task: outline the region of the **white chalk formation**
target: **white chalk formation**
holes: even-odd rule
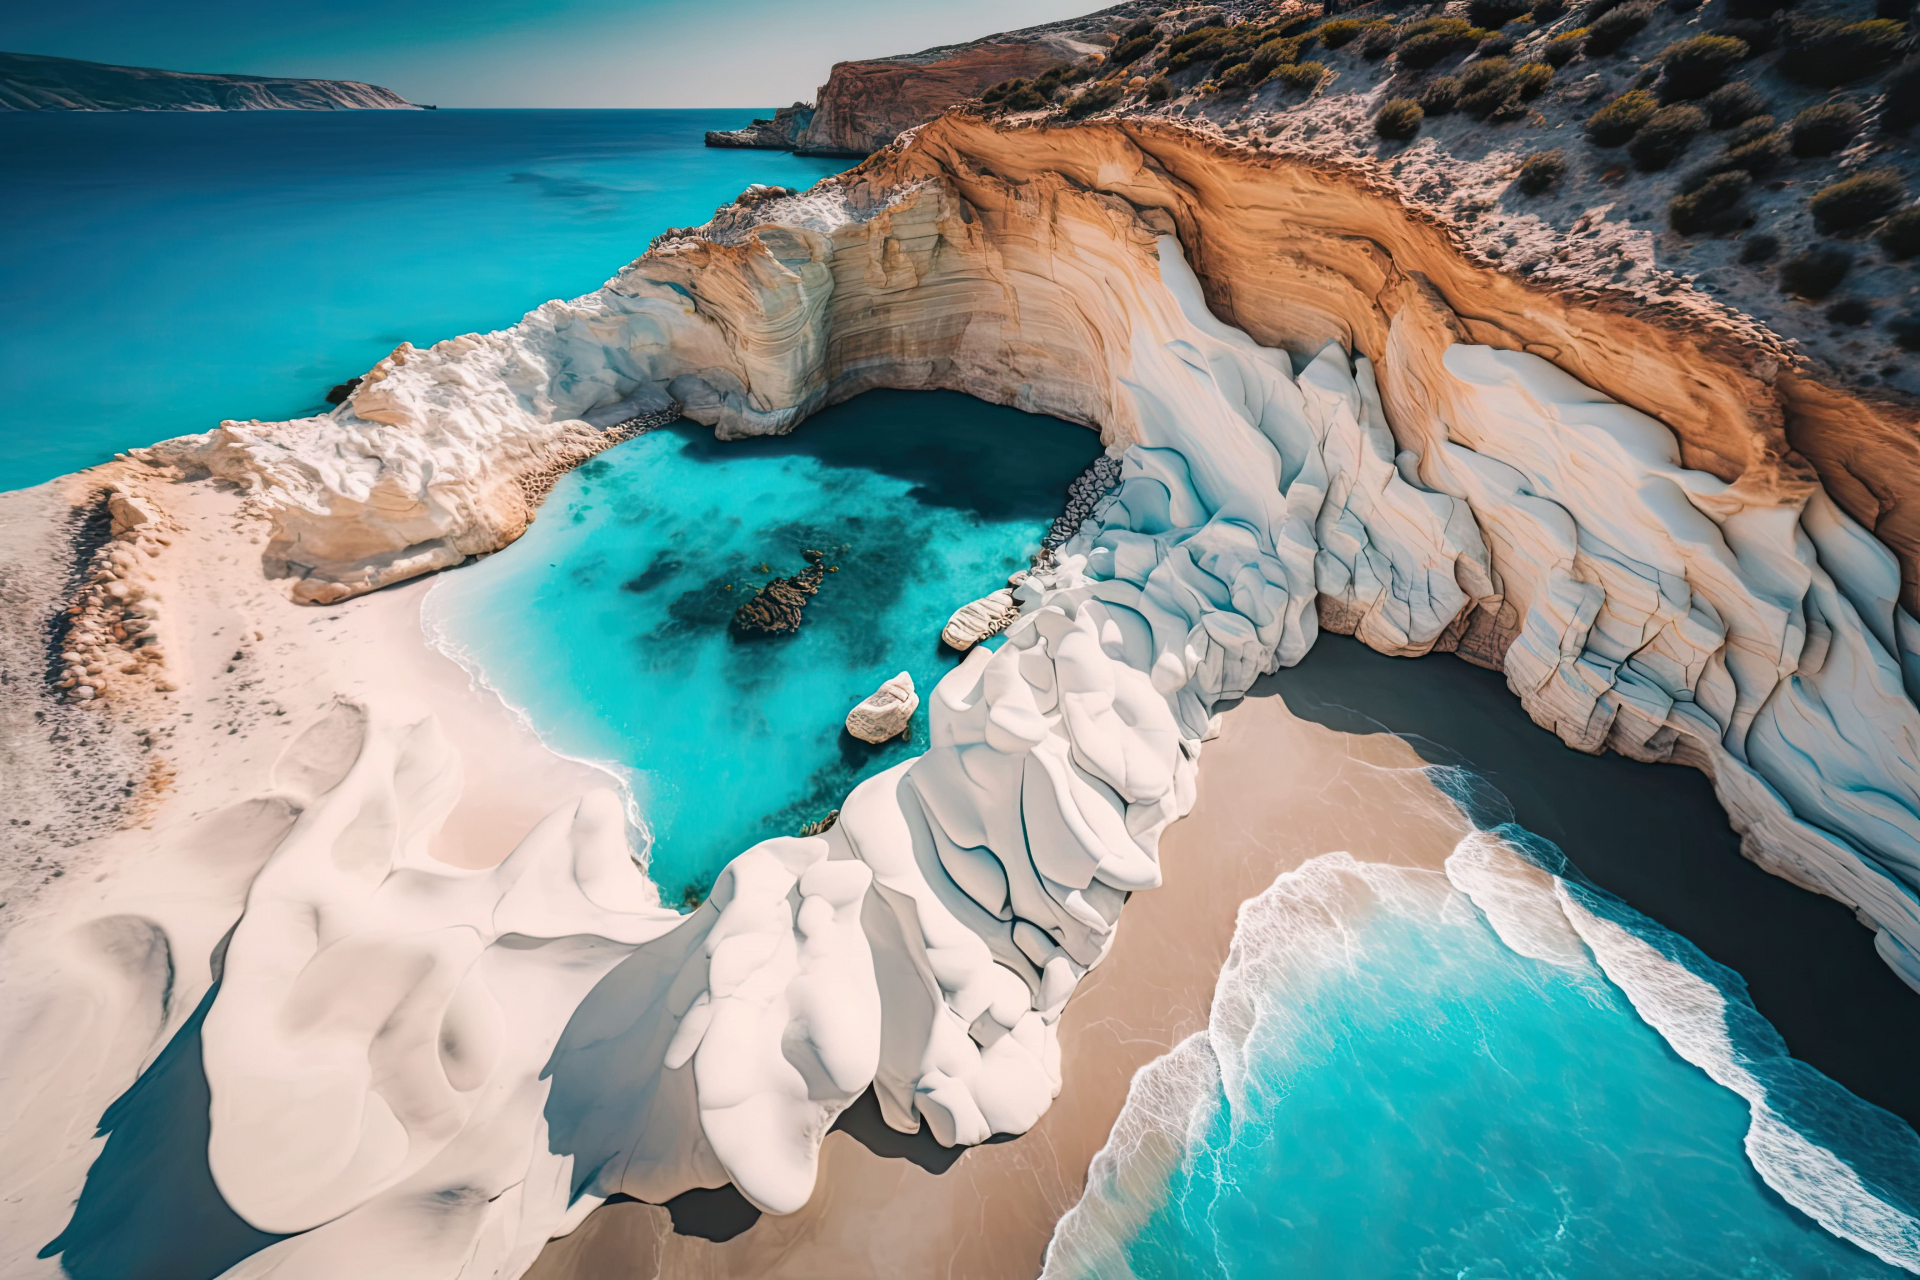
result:
[[[875,692],[855,706],[846,717],[845,726],[849,734],[868,743],[881,743],[898,736],[906,730],[920,704],[910,673],[902,671],[882,684]]]
[[[1020,608],[1014,597],[1014,589],[1029,576],[1027,570],[1010,575],[1008,585],[962,606],[953,613],[941,633],[941,639],[948,647],[964,653],[985,639],[1001,633],[1019,616]]]
[[[312,1229],[252,1258],[231,1274],[339,1275],[390,1257],[403,1237],[417,1277],[514,1275],[544,1240],[617,1191],[652,1200],[730,1180],[766,1211],[804,1204],[832,1118],[870,1085],[889,1124],[960,1144],[1030,1128],[1060,1088],[1056,1020],[1080,979],[1108,952],[1128,894],[1159,885],[1158,836],[1189,808],[1215,705],[1308,652],[1323,618],[1387,653],[1419,655],[1492,618],[1512,620],[1508,676],[1534,716],[1574,744],[1705,766],[1756,857],[1861,909],[1893,967],[1919,985],[1920,722],[1896,659],[1914,648],[1890,556],[1822,497],[1802,509],[1750,506],[1713,478],[1682,469],[1664,426],[1597,396],[1535,356],[1454,346],[1428,421],[1387,424],[1370,362],[1330,345],[1303,369],[1213,317],[1173,238],[1159,238],[1158,273],[1106,271],[1113,392],[1131,424],[1120,484],[1048,567],[1013,589],[1019,613],[998,650],[978,646],[929,693],[929,751],[855,788],[825,836],[766,841],[729,864],[707,905],[679,924],[659,911],[612,849],[610,801],[555,816],[494,872],[454,872],[420,852],[445,803],[429,727],[391,738],[310,807],[250,897],[206,1031],[216,1180],[242,1217],[265,1230]],[[783,346],[745,356],[766,384],[733,388],[722,334],[688,294],[631,272],[593,298],[541,308],[517,329],[418,352],[350,401],[346,416],[178,442],[154,455],[251,478],[283,513],[281,545],[457,549],[485,523],[486,477],[583,413],[663,385],[705,420],[789,422],[823,399],[833,247],[826,231],[773,227],[761,234],[761,311],[779,315]],[[364,555],[325,581],[347,588],[367,569]]]

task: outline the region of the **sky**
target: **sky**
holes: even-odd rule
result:
[[[388,87],[412,101],[450,107],[769,107],[812,98],[835,61],[904,53],[1104,8],[1103,0],[420,0],[28,0],[0,6],[0,50],[178,70],[361,80]]]

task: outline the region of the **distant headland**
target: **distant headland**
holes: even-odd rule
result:
[[[0,52],[0,110],[149,111],[423,109],[385,88],[360,82],[185,72],[105,64],[47,56]]]

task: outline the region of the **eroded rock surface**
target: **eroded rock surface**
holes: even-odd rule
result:
[[[849,734],[863,741],[875,744],[885,742],[905,732],[920,704],[910,673],[903,671],[886,681],[871,695],[856,705],[846,718],[845,726]]]

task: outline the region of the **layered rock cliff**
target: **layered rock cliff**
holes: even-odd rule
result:
[[[419,108],[388,89],[360,82],[181,72],[106,64],[28,54],[0,53],[0,110],[314,110]]]
[[[1096,55],[1114,44],[1115,33],[1153,6],[1145,0],[1130,2],[1080,18],[997,34],[983,39],[886,58],[835,63],[812,104],[800,103],[780,110],[772,120],[755,120],[741,130],[708,132],[707,146],[792,149],[803,154],[864,157],[892,142],[902,131],[919,126],[1002,81],[1039,75],[1049,69]]]

